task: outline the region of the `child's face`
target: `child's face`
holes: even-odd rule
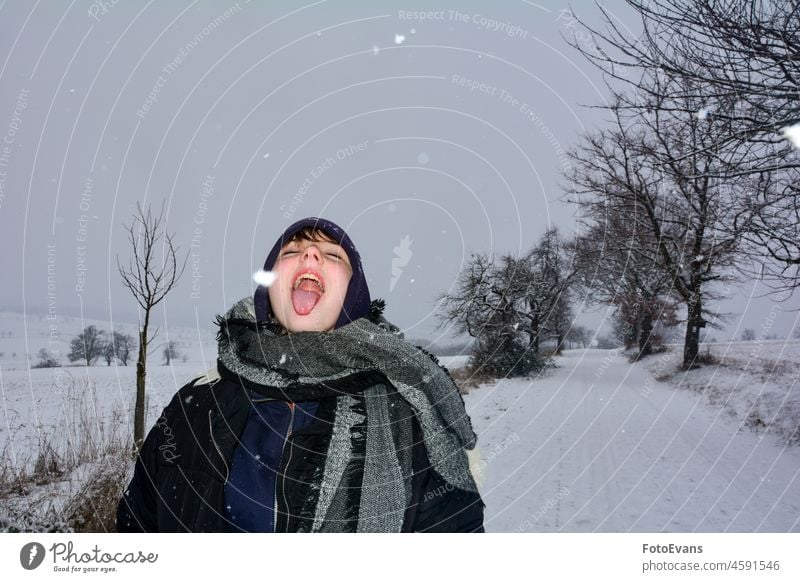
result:
[[[275,282],[268,289],[271,308],[276,318],[282,326],[290,332],[311,331],[329,331],[333,329],[341,312],[352,270],[348,256],[342,247],[335,242],[300,240],[287,243],[280,251],[272,270],[276,276]],[[310,272],[320,280],[320,285],[314,280],[300,276]]]

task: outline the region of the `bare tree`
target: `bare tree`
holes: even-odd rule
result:
[[[556,340],[556,353],[560,353],[566,334],[573,323],[571,290],[577,275],[574,257],[568,256],[572,244],[566,244],[556,227],[552,227],[541,236],[537,245],[532,249],[527,258],[529,264],[526,294],[527,312],[527,325],[523,326],[523,331],[528,331],[534,351],[538,353],[540,337]]]
[[[162,353],[164,360],[164,365],[170,365],[171,361],[176,358],[180,358],[180,353],[178,349],[176,341],[169,341],[165,346]]]
[[[715,149],[737,140],[779,146],[775,148],[755,148],[748,164],[739,166],[739,171],[758,173],[784,168],[800,168],[800,162],[782,136],[782,129],[800,121],[800,16],[797,1],[774,0],[624,0],[640,21],[642,33],[635,36],[620,24],[620,19],[600,5],[604,17],[602,26],[583,25],[591,35],[592,43],[572,42],[573,46],[614,81],[632,85],[635,92],[657,97],[657,89],[640,83],[636,72],[657,71],[681,82],[674,87],[676,100],[666,105],[670,110],[693,114],[712,114],[731,123],[731,132],[718,136]],[[700,103],[699,109],[686,107],[690,103]],[[719,166],[715,171],[727,169]]]
[[[566,335],[566,340],[571,347],[578,345],[583,348],[587,347],[595,334],[591,329],[578,325],[572,325]]]
[[[751,177],[751,195],[743,197],[740,203],[747,211],[732,225],[732,229],[740,231],[746,244],[741,250],[750,261],[743,264],[743,271],[748,277],[761,279],[772,291],[774,296],[783,300],[788,299],[800,284],[800,187],[797,183],[800,178],[800,171],[786,170],[781,172],[765,173]]]
[[[67,358],[72,362],[83,359],[87,366],[91,366],[97,358],[102,355],[105,344],[103,337],[104,332],[98,329],[93,325],[89,325],[77,336],[72,339],[70,345],[70,351]]]
[[[121,361],[123,365],[127,366],[130,355],[135,346],[135,339],[129,334],[118,332],[114,332],[113,337],[114,355]]]
[[[521,369],[538,364],[541,336],[553,337],[559,346],[563,342],[571,322],[568,289],[575,273],[569,269],[565,259],[563,246],[557,230],[551,229],[542,236],[538,245],[523,256],[518,257],[508,254],[496,258],[481,254],[474,254],[458,277],[454,292],[439,296],[441,307],[438,316],[442,324],[453,324],[456,330],[477,338],[475,352],[491,360],[502,360],[496,370],[518,370],[514,360],[523,359]]]
[[[630,251],[642,261],[649,261],[668,277],[674,291],[687,307],[687,324],[684,344],[683,367],[694,367],[698,355],[700,330],[708,323],[706,302],[715,298],[711,285],[731,279],[742,235],[728,227],[737,219],[737,197],[742,195],[741,183],[712,178],[710,174],[726,154],[708,146],[717,136],[716,127],[703,118],[664,108],[661,104],[671,99],[673,80],[654,75],[645,81],[654,96],[645,112],[629,110],[619,98],[611,109],[615,122],[612,128],[589,135],[571,154],[575,164],[569,180],[568,191],[601,226],[609,215],[617,216],[635,226],[648,242],[642,246],[632,245]],[[693,108],[685,103],[684,110]]]
[[[733,201],[741,210],[741,216],[728,226],[743,238],[740,250],[753,264],[739,263],[746,275],[762,278],[773,290],[787,297],[800,285],[800,165],[800,158],[783,135],[786,128],[800,123],[800,7],[796,1],[774,0],[625,0],[640,20],[642,33],[634,37],[620,25],[619,18],[600,5],[605,20],[600,27],[582,23],[592,38],[587,44],[585,35],[574,38],[572,45],[606,74],[610,83],[631,85],[634,90],[622,105],[643,112],[657,99],[662,110],[721,121],[726,129],[698,146],[706,151],[731,151],[743,153],[701,170],[712,179],[737,181],[742,176],[752,176],[750,194]],[[660,86],[640,82],[654,71],[680,82],[671,85],[673,99],[663,101]],[[685,152],[686,157],[701,152]]]
[[[167,232],[164,222],[164,208],[163,203],[158,215],[154,215],[148,205],[146,212],[137,202],[137,210],[130,225],[125,227],[127,231],[132,254],[127,266],[123,267],[117,256],[117,264],[123,283],[130,291],[141,308],[137,365],[136,397],[134,415],[134,445],[137,453],[144,440],[145,392],[146,368],[149,343],[155,338],[157,331],[150,336],[150,319],[152,310],[174,288],[184,271],[188,254],[181,261],[178,257],[178,247],[175,245],[173,235]]]
[[[103,343],[101,351],[103,359],[104,359],[109,367],[115,358],[114,345],[113,340],[107,340]]]
[[[590,212],[579,218],[586,231],[575,239],[574,253],[578,274],[578,286],[584,290],[585,296],[590,303],[616,307],[615,317],[619,338],[628,349],[638,345],[637,359],[652,353],[655,329],[660,322],[667,325],[675,325],[675,294],[670,276],[662,267],[657,245],[646,226],[639,224],[643,219],[635,211],[636,207],[619,208],[599,216],[599,207],[590,207]]]

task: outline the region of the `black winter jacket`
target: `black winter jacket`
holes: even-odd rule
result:
[[[247,388],[231,378],[224,376],[209,382],[193,381],[179,390],[148,434],[136,463],[132,480],[119,503],[117,515],[117,531],[124,532],[221,532],[233,529],[224,510],[225,484],[230,475],[231,461],[253,404]],[[406,511],[402,532],[483,532],[483,503],[479,494],[458,489],[445,482],[430,464],[422,440],[420,427],[415,419],[412,492],[412,501]],[[286,461],[292,458],[292,448],[325,452],[331,435],[335,398],[320,399],[315,421],[292,434],[286,442],[277,483],[275,532],[308,532],[311,524],[299,516],[299,508],[305,495],[300,484],[309,481],[303,477],[317,468],[308,464],[324,463],[324,455],[293,455],[302,463]],[[367,381],[354,375],[352,381]]]

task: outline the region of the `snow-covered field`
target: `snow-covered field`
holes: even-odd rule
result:
[[[34,461],[43,436],[68,450],[76,446],[88,427],[96,435],[129,432],[135,391],[135,350],[126,367],[117,362],[108,367],[101,359],[89,368],[79,362],[71,365],[66,356],[69,351],[69,341],[88,325],[94,325],[109,334],[111,327],[109,322],[60,317],[56,323],[56,333],[51,336],[50,321],[44,316],[24,316],[18,313],[0,312],[0,398],[2,402],[0,429],[0,451],[20,463]],[[215,329],[209,324],[205,330],[170,327],[160,329],[148,360],[148,422],[154,423],[159,412],[178,388],[213,365],[216,359]],[[38,352],[43,347],[58,357],[63,367],[30,369],[38,360]],[[161,345],[167,340],[176,342],[179,356],[171,366],[162,365]],[[135,325],[115,322],[112,330],[136,336]]]
[[[4,371],[15,370],[26,370],[37,362],[39,349],[45,348],[57,356],[62,365],[71,366],[67,357],[70,341],[86,327],[92,324],[109,336],[113,325],[107,321],[84,319],[66,316],[60,316],[53,321],[44,315],[25,315],[14,312],[0,312],[0,364]],[[180,354],[185,355],[188,363],[204,359],[203,352],[211,348],[213,352],[209,359],[214,360],[216,353],[214,338],[217,329],[208,320],[201,329],[169,326],[159,326],[159,332],[155,340],[153,360],[157,362],[161,360],[160,347],[165,341],[175,341]],[[114,321],[112,331],[124,333],[137,337],[137,327],[132,323]],[[129,367],[135,360],[135,351],[129,362]],[[105,362],[99,361],[96,366],[105,366]],[[183,357],[177,359],[182,362]]]
[[[800,342],[740,342],[732,344],[710,344],[708,350],[723,362],[684,374],[676,373],[679,352],[674,350],[632,365],[620,351],[570,350],[539,377],[485,384],[464,396],[483,452],[485,480],[482,491],[487,505],[486,528],[493,532],[620,531],[800,531],[800,446],[788,444],[800,418],[797,380],[800,369]],[[35,464],[44,441],[60,448],[63,454],[83,448],[86,440],[100,441],[129,434],[135,379],[134,366],[98,365],[29,370],[24,355],[50,345],[46,318],[25,320],[13,314],[0,314],[1,343],[0,372],[1,398],[0,449],[5,467]],[[148,380],[148,428],[177,389],[214,364],[216,353],[212,327],[204,331],[170,328],[169,339],[179,341],[186,360],[170,366],[161,365],[160,353],[152,355]],[[28,499],[3,500],[1,506],[52,496],[54,504],[76,493],[85,483],[91,466],[80,466],[60,481],[27,490]],[[64,339],[80,331],[80,322],[58,322]],[[440,361],[451,369],[464,365],[466,357],[442,357]]]

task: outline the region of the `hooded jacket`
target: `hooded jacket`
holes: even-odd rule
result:
[[[244,433],[252,423],[255,410],[261,409],[261,418],[276,417],[288,407],[287,402],[261,399],[247,386],[222,368],[222,374],[214,370],[182,387],[167,406],[149,433],[137,459],[132,480],[119,502],[116,528],[121,532],[209,532],[254,531],[300,532],[309,530],[309,523],[300,514],[305,487],[311,483],[309,476],[318,470],[325,455],[302,455],[303,451],[325,451],[331,439],[331,422],[335,399],[295,403],[295,418],[305,417],[294,425],[291,434],[273,434],[281,449],[273,490],[252,488],[244,493],[254,505],[252,518],[243,517],[241,499],[232,498],[231,492],[238,478],[234,472],[248,468],[247,463],[237,465],[237,451],[248,438]],[[484,505],[479,494],[454,488],[439,475],[429,461],[416,422],[413,455],[412,501],[406,510],[402,532],[482,532]],[[377,299],[371,304],[370,321],[387,323],[382,317],[383,303]],[[377,379],[363,373],[347,377],[347,382],[369,384]],[[255,518],[274,515],[272,523],[262,522],[263,527],[251,527]],[[313,415],[305,414],[313,407]]]

